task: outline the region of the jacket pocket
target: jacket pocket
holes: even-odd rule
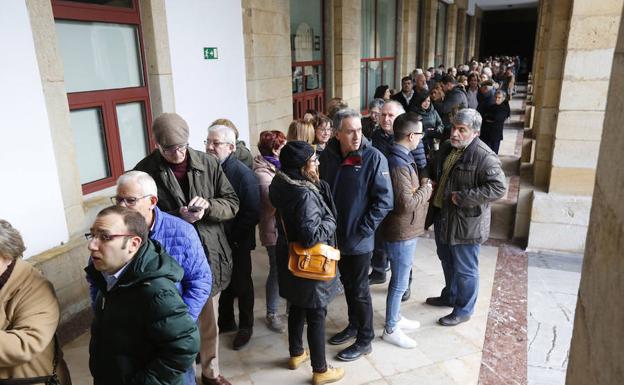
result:
[[[462,190],[467,189],[473,187],[475,183],[476,165],[464,164],[458,165],[453,173],[454,185],[454,190]]]
[[[481,224],[481,215],[482,211],[480,206],[472,206],[474,207],[458,208],[456,212],[457,223],[456,230],[456,238],[462,240],[476,240],[480,238],[482,233]]]

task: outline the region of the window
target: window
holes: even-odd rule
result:
[[[83,193],[87,194],[114,185],[120,175],[131,168],[146,155],[153,145],[150,134],[151,114],[144,59],[138,5],[136,0],[115,0],[67,1],[56,0],[52,2],[60,53],[64,67],[64,77],[70,112],[70,119],[76,151],[76,157]]]
[[[293,97],[293,114],[295,118],[303,117],[306,110],[312,109],[322,112],[324,111],[324,87],[323,82],[324,64],[323,9],[323,0],[290,0],[291,48],[292,89]]]
[[[448,66],[453,65],[450,63],[446,63],[446,55],[447,33],[447,12],[448,6],[446,3],[439,1],[436,22],[436,29],[435,52],[435,66],[439,66],[441,64]]]
[[[381,85],[387,84],[393,89],[395,85],[396,53],[396,36],[397,4],[396,0],[362,0],[361,6],[362,20],[361,36],[362,50],[360,69],[360,84],[361,88],[360,109],[366,111],[370,100],[372,100],[376,88]]]

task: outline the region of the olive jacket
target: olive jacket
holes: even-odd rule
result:
[[[148,173],[154,178],[158,189],[158,207],[162,210],[171,214],[179,216],[179,208],[186,205],[195,196],[199,196],[207,200],[210,206],[201,219],[193,224],[197,231],[207,256],[212,273],[212,284],[211,297],[227,287],[230,282],[233,264],[230,248],[224,230],[224,222],[234,218],[239,208],[239,200],[233,188],[219,163],[213,156],[188,148],[189,166],[188,174],[189,186],[189,196],[185,196],[173,173],[157,149],[137,164],[134,169]]]

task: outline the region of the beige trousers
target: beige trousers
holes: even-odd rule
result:
[[[201,371],[203,376],[208,378],[213,379],[219,376],[218,354],[219,346],[219,332],[217,319],[218,315],[218,307],[220,292],[207,300],[199,316],[198,320],[200,336],[200,349]]]

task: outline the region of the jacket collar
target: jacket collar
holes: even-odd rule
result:
[[[320,192],[318,187],[311,182],[307,180],[301,180],[293,179],[283,172],[278,170],[276,173],[276,177],[278,177],[282,179],[285,183],[296,186],[309,188],[317,192]]]
[[[329,154],[330,153],[339,159],[344,159],[341,152],[340,143],[337,138],[334,137],[329,140],[324,151],[329,150]],[[370,141],[366,137],[362,136],[361,144],[359,149],[352,153],[348,155],[362,156],[363,152],[371,146]]]
[[[189,170],[198,170],[205,171],[206,169],[203,163],[200,158],[198,151],[188,147],[187,149],[189,168]],[[169,168],[167,162],[161,154],[159,150],[155,150],[157,154],[159,161],[159,166],[162,172]]]
[[[390,154],[395,156],[407,162],[408,164],[415,163],[413,156],[411,156],[409,151],[407,148],[403,147],[404,148],[399,148],[400,144],[394,143],[390,149]],[[407,153],[403,150],[404,149],[407,150]]]

